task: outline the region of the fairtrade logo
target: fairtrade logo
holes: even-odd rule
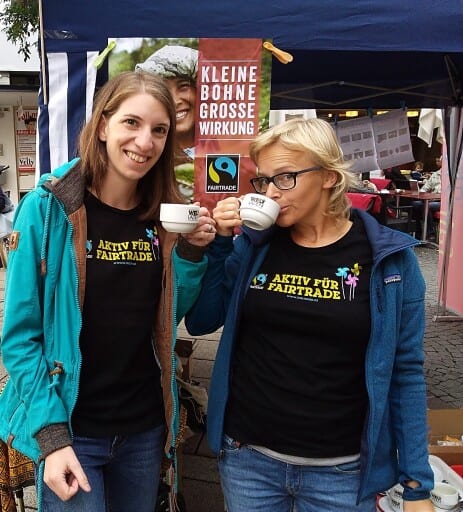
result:
[[[239,161],[240,155],[207,155],[206,162],[207,172],[206,192],[238,192],[239,171]]]
[[[268,274],[265,274],[261,273],[259,274],[258,274],[252,279],[251,288],[256,289],[263,289],[268,277]]]
[[[92,240],[86,240],[86,256],[88,259],[92,259],[93,257],[92,252],[93,244]]]

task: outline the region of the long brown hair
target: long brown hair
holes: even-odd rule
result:
[[[85,178],[86,186],[95,190],[98,195],[108,168],[108,157],[105,143],[99,139],[99,126],[103,116],[108,119],[114,114],[125,100],[137,94],[144,93],[149,94],[164,106],[168,114],[170,125],[164,149],[159,159],[145,176],[138,181],[137,188],[140,199],[140,219],[156,219],[159,214],[159,207],[161,202],[184,203],[185,201],[178,189],[174,171],[174,160],[176,111],[172,97],[163,79],[147,72],[139,71],[130,71],[119,74],[107,82],[96,94],[91,118],[83,128],[79,138],[79,152],[81,160],[81,168]]]

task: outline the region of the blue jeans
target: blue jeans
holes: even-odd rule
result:
[[[375,512],[375,497],[364,501],[357,507],[356,500],[360,482],[360,465],[358,461],[334,466],[303,466],[284,463],[269,457],[245,445],[240,445],[225,435],[218,459],[218,464],[227,512],[338,512],[342,511],[357,512]]]
[[[73,448],[86,474],[92,489],[89,493],[79,490],[75,496],[65,503],[43,483],[43,512],[153,512],[155,508],[165,436],[165,426],[163,425],[149,431],[135,435],[100,438],[74,437]]]

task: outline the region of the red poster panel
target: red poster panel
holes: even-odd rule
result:
[[[249,144],[259,131],[259,113],[261,108],[262,39],[216,39],[200,38],[199,49],[196,101],[195,152],[194,165],[194,199],[211,210],[215,206],[217,201],[231,195],[239,196],[253,190],[248,180],[255,175],[256,169],[249,157]],[[269,87],[269,83],[262,86]]]
[[[152,73],[164,78],[173,97],[176,109],[176,140],[175,171],[179,187],[186,201],[199,201],[211,210],[218,200],[230,195],[239,196],[252,190],[248,180],[255,175],[255,167],[249,159],[249,144],[259,131],[267,127],[270,104],[271,53],[263,50],[262,39],[170,38],[127,38],[111,39],[116,45],[109,58],[109,73],[111,77],[128,70],[140,70]]]

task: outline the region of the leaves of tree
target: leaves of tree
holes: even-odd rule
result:
[[[38,0],[11,0],[5,3],[3,12],[0,12],[0,22],[4,27],[4,31],[9,41],[17,46],[20,53],[24,56],[25,62],[30,58],[32,49],[31,36],[38,32],[39,28],[39,9]]]

